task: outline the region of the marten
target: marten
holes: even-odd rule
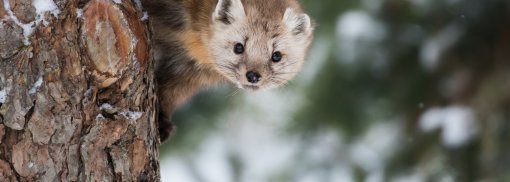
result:
[[[169,136],[172,128],[170,122],[172,112],[200,90],[215,85],[228,82],[235,84],[239,88],[249,90],[259,90],[277,87],[286,83],[297,74],[301,68],[313,38],[314,26],[309,16],[305,14],[297,0],[145,0],[144,4],[148,12],[153,35],[152,39],[156,63],[155,72],[159,102],[159,129],[161,142]]]

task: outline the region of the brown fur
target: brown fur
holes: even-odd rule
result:
[[[158,94],[160,101],[160,121],[169,120],[173,111],[180,105],[185,102],[198,91],[204,88],[224,82],[229,80],[241,87],[253,88],[277,86],[282,84],[292,77],[295,73],[285,73],[285,71],[297,71],[300,67],[305,53],[299,53],[294,57],[288,56],[289,64],[271,65],[270,61],[272,52],[278,46],[285,50],[289,40],[298,39],[304,39],[299,43],[304,45],[306,50],[311,40],[311,30],[305,35],[294,38],[289,33],[282,21],[288,8],[293,9],[297,15],[303,12],[296,0],[242,0],[242,4],[246,18],[226,16],[230,14],[221,11],[216,23],[212,20],[219,0],[145,0],[144,5],[148,10],[151,24],[153,28],[154,38],[155,56],[157,61],[155,73],[158,85]],[[262,81],[259,85],[248,85],[242,81],[245,71],[256,70],[266,78],[273,78]],[[247,52],[241,56],[231,55],[232,46],[241,41],[246,42]],[[221,35],[223,27],[231,27],[226,32],[239,36],[240,33],[244,33],[245,38],[230,41],[230,35]],[[236,11],[240,10],[231,7],[236,1],[225,0],[223,5],[217,7],[224,8],[230,8]],[[302,52],[301,49],[289,49],[288,52]],[[241,26],[243,27],[231,28],[234,26]],[[290,63],[296,64],[292,68]],[[272,48],[267,46],[272,43]],[[292,54],[282,53],[287,56]]]

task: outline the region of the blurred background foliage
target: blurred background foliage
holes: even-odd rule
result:
[[[163,181],[216,181],[220,182],[237,181],[312,181],[498,181],[510,181],[510,0],[302,0],[304,6],[317,23],[315,42],[302,73],[285,88],[259,92],[237,91],[233,88],[221,87],[201,93],[177,112],[173,119],[178,129],[172,139],[164,145],[161,153]]]

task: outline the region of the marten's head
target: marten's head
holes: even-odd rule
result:
[[[313,27],[309,16],[303,13],[295,0],[243,0],[219,0],[212,17],[209,44],[211,56],[214,60],[216,69],[229,80],[241,88],[253,90],[276,87],[286,83],[300,70],[313,37]]]

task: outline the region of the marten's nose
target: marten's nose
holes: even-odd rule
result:
[[[246,75],[246,77],[248,81],[249,82],[254,84],[259,82],[261,78],[261,75],[259,73],[252,71],[248,71]]]

